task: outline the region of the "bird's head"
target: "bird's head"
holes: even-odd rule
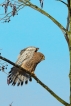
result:
[[[45,57],[42,53],[38,52],[37,52],[35,56],[36,56],[36,60],[39,62],[43,61],[44,59],[45,61]]]

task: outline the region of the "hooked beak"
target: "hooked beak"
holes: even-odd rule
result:
[[[45,60],[45,56],[44,55],[42,60]]]

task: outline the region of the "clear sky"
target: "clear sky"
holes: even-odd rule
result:
[[[29,46],[31,46],[40,47],[39,52],[42,52],[45,56],[45,61],[42,61],[37,67],[35,73],[38,78],[50,88],[58,95],[63,99],[68,102],[69,102],[69,76],[68,78],[69,72],[69,55],[68,46],[66,41],[61,30],[48,18],[40,13],[28,7],[26,7],[24,8],[18,12],[18,15],[11,19],[10,23],[1,23],[0,21],[0,48],[2,48],[1,52],[3,56],[14,62],[15,62],[21,49],[23,49]],[[0,72],[0,106],[9,106],[10,103],[13,102],[13,105],[11,106],[64,106],[59,102],[48,92],[33,79],[33,81],[28,83],[28,85],[25,85],[25,84],[21,87],[16,87],[18,86],[13,87],[12,85],[7,86],[7,75],[2,72]],[[67,7],[63,4],[54,0],[44,0],[44,5],[43,9],[51,15],[56,19],[65,27],[66,27],[67,13]],[[39,0],[32,0],[30,1],[40,7],[40,5]],[[8,70],[7,68],[6,72],[9,72],[11,67],[13,66],[9,65]],[[4,10],[2,13],[2,7],[0,7],[0,14],[4,13]],[[2,1],[4,0],[0,0],[0,3],[4,2]]]

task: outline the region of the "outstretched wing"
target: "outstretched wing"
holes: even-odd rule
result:
[[[26,61],[31,59],[35,51],[36,53],[39,48],[33,47],[32,46],[27,48],[26,48],[22,50],[21,51],[19,55],[18,60],[17,59],[16,64],[21,65],[22,65],[23,62],[27,62]]]

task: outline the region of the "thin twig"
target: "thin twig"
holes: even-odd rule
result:
[[[68,8],[68,4],[61,0],[57,0],[55,1],[59,1],[66,5]]]
[[[7,16],[8,18],[12,17],[12,14],[11,14],[12,13],[12,11],[6,14],[4,17],[0,19],[0,22],[1,20],[6,20]],[[20,9],[24,8],[25,5],[21,4],[17,7],[17,13]],[[10,15],[11,14],[11,15]]]

